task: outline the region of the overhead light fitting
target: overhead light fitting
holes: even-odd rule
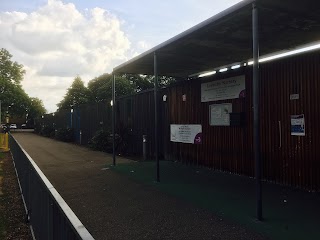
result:
[[[223,68],[218,71],[220,72],[224,72],[228,71],[228,68]]]
[[[237,69],[241,67],[240,63],[239,65],[235,65],[230,68],[234,70],[235,69]]]
[[[199,75],[198,77],[200,78],[212,75],[216,74],[216,71],[209,71],[211,72],[207,72]]]

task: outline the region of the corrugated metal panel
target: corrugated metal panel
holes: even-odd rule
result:
[[[56,129],[62,128],[73,128],[74,132],[75,142],[80,143],[80,129],[82,134],[81,139],[81,144],[86,145],[99,129],[108,129],[111,133],[112,124],[111,113],[112,109],[110,103],[104,102],[98,102],[100,103],[88,104],[83,104],[78,107],[74,108],[73,113],[71,113],[70,109],[63,109],[53,115],[51,114],[45,114],[43,118],[37,119],[36,123],[41,126],[52,126]]]
[[[126,128],[129,134],[129,140],[127,149],[127,153],[134,155],[142,155],[142,136],[147,134],[148,144],[148,151],[147,153],[149,157],[154,156],[154,98],[153,91],[147,91],[133,96],[124,97],[117,100],[117,111],[116,115],[117,121],[117,129]]]
[[[320,153],[317,147],[320,143],[320,128],[318,122],[320,118],[319,109],[319,105],[320,101],[319,92],[320,69],[319,68],[320,58],[319,53],[314,53],[261,65],[262,93],[262,123],[261,127],[263,140],[262,147],[265,154],[264,159],[264,176],[269,180],[284,184],[291,185],[312,190],[320,190],[320,185],[319,176],[320,170],[319,159]],[[291,127],[290,116],[304,114],[306,131],[305,136],[291,136]],[[299,94],[299,100],[290,100],[290,94]],[[281,131],[279,128],[279,121],[281,124]]]
[[[196,145],[176,143],[170,143],[169,146],[173,158],[178,159],[189,164],[200,165],[204,165],[218,170],[246,174],[251,174],[253,170],[246,167],[252,165],[245,162],[251,157],[248,157],[252,151],[251,141],[248,137],[248,130],[249,126],[239,127],[209,126],[209,107],[211,104],[228,103],[232,103],[233,112],[246,112],[247,118],[250,117],[249,107],[246,107],[246,98],[237,99],[213,102],[201,103],[201,83],[199,79],[195,81],[191,81],[182,86],[174,87],[168,90],[168,100],[167,104],[170,114],[170,123],[175,124],[201,124],[203,132],[203,145]],[[238,75],[247,74],[243,69],[237,71],[211,78],[210,81],[223,78],[227,78],[235,74]],[[250,85],[248,76],[246,82],[247,89],[251,88],[247,85]],[[181,100],[184,93],[186,96],[186,101]]]
[[[294,186],[310,190],[320,191],[320,153],[317,148],[320,144],[320,127],[318,123],[320,116],[319,107],[320,77],[320,53],[312,53],[301,56],[260,64],[261,82],[261,148],[263,163],[263,175],[266,180],[282,184]],[[251,67],[248,67],[216,75],[205,81],[212,81],[239,75],[245,75],[246,81],[246,98],[205,103],[201,103],[201,80],[196,80],[185,82],[180,85],[161,90],[159,98],[161,121],[160,120],[161,130],[160,152],[167,159],[180,161],[186,164],[200,165],[223,171],[250,176],[254,176],[253,146],[252,105],[252,74]],[[153,115],[153,92],[146,92],[133,97],[133,130],[137,135],[134,139],[139,142],[143,132],[148,134],[151,147],[150,153],[153,154],[153,126],[154,122]],[[209,126],[209,104],[232,103],[234,112],[245,112],[247,123],[244,127],[217,127]],[[203,145],[196,145],[170,142],[170,124],[202,124],[203,132]],[[299,114],[305,114],[306,136],[291,136],[291,116]],[[140,143],[133,147],[135,154],[141,154],[142,147]],[[290,94],[299,94],[299,100],[290,100]],[[162,98],[163,94],[167,94],[167,101],[163,103]],[[186,102],[182,100],[182,94],[186,94]]]
[[[82,144],[87,144],[97,131],[101,129],[108,129],[111,133],[112,126],[112,122],[111,113],[112,109],[109,102],[98,102],[100,103],[89,104],[85,104],[78,107],[75,114],[73,116],[78,118],[73,121],[80,121],[79,128],[82,132]]]

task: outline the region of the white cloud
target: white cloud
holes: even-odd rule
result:
[[[145,41],[138,41],[138,43],[137,44],[140,49],[145,50],[149,49],[150,48],[149,44]]]
[[[76,75],[80,75],[83,80],[87,81],[106,72],[111,72],[112,68],[162,42],[239,1],[240,0],[221,0],[212,2],[211,0],[199,0],[153,1],[142,0],[138,1],[119,0],[115,1],[34,0],[26,1],[5,1],[0,7],[2,9],[20,9],[20,11],[0,12],[0,47],[9,50],[15,60],[24,65],[27,72],[23,85],[29,96],[42,98],[48,110],[52,111],[56,109],[56,104],[60,101]],[[62,2],[73,1],[78,5]],[[110,9],[115,15],[104,9]],[[102,8],[93,8],[98,5]]]
[[[122,21],[104,9],[99,8],[87,9],[81,12],[76,8],[74,4],[66,4],[57,0],[49,0],[47,4],[28,14],[20,12],[0,12],[0,40],[2,47],[7,48],[14,57],[14,59],[25,66],[27,73],[23,82],[24,88],[29,95],[38,97],[44,101],[45,105],[49,111],[55,110],[56,104],[60,101],[76,75],[80,75],[82,79],[86,81],[105,72],[111,72],[113,67],[126,60],[131,53],[130,48],[130,41],[122,29]],[[140,47],[143,48],[142,42]]]

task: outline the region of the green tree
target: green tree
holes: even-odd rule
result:
[[[108,74],[109,73],[105,73],[95,78],[88,82],[88,89],[90,97],[90,102],[99,102],[110,98],[111,94],[111,90],[106,92],[102,92],[107,89],[106,84],[107,86],[109,82],[112,82],[112,75]]]
[[[80,78],[81,77],[76,77],[73,83],[67,92],[63,100],[57,105],[59,109],[69,109],[75,106],[88,102],[92,103],[104,101],[110,102],[112,98],[112,81],[113,75],[105,73],[89,81],[87,89]],[[131,74],[125,74],[120,76],[116,76],[116,97],[133,94],[141,91],[153,88],[154,82],[154,77],[152,76]],[[159,83],[160,87],[169,85],[175,82],[176,79],[169,77],[159,77]]]
[[[63,99],[60,103],[57,104],[58,108],[58,110],[64,109],[68,109],[87,103],[89,100],[89,92],[87,88],[85,87],[84,83],[78,75],[74,80],[70,88],[68,88],[67,92]]]
[[[26,108],[27,120],[28,122],[33,120],[34,119],[39,118],[46,113],[46,110],[42,101],[38,98],[30,98],[29,105],[27,109]]]
[[[25,110],[28,104],[29,97],[22,88],[21,82],[26,71],[23,69],[23,65],[19,64],[16,62],[12,61],[12,56],[6,49],[2,48],[0,51],[0,99],[2,107],[2,119],[5,115],[16,116],[22,116],[25,114]]]
[[[18,63],[11,60],[12,56],[6,49],[2,48],[0,51],[0,74],[1,80],[9,82],[15,85],[19,85],[20,86],[22,80],[25,73],[25,70],[23,69],[23,65],[19,64]]]
[[[127,79],[129,81],[134,85],[135,92],[139,92],[145,90],[154,88],[154,76],[152,75],[148,75],[130,74],[124,74],[123,77]],[[163,76],[159,76],[158,79],[159,87],[163,87],[168,86],[178,81],[178,79],[171,77]]]
[[[155,86],[154,85],[153,79],[145,75],[133,74],[124,74],[123,77],[125,78],[133,84],[135,92],[139,92],[144,90],[151,89]]]
[[[109,101],[112,99],[112,75],[106,73],[88,82],[88,87],[90,94],[90,101],[92,102]],[[121,76],[117,76],[116,79],[116,95],[117,97],[125,95],[133,94],[134,92],[134,85],[127,79]]]

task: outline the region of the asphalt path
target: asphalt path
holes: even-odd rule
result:
[[[228,221],[207,211],[162,192],[153,186],[148,186],[137,183],[125,176],[110,170],[108,166],[112,164],[112,156],[101,152],[92,151],[86,148],[72,144],[60,142],[31,133],[13,133],[16,139],[30,155],[78,217],[95,239],[247,239],[266,239],[266,238],[239,225]],[[122,158],[117,158],[118,164],[130,161]]]

